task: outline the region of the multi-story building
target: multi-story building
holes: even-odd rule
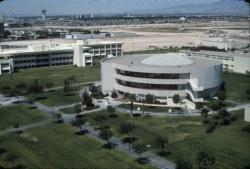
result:
[[[222,64],[219,62],[205,59],[189,57],[187,54],[181,53],[166,53],[168,54],[148,55],[136,55],[123,57],[119,57],[108,59],[104,59],[101,64],[102,93],[110,93],[114,90],[122,94],[126,94],[143,95],[152,94],[158,99],[163,100],[167,100],[177,94],[184,98],[188,98],[191,102],[202,102],[204,98],[216,96],[223,82]]]
[[[0,14],[0,39],[3,38],[4,34],[4,19],[3,15]]]
[[[220,61],[223,63],[223,69],[226,71],[230,71],[238,73],[247,74],[245,73],[250,72],[250,53],[246,52],[234,51],[236,52],[224,52],[206,51],[195,51],[197,52],[191,51],[187,51],[185,52],[193,57],[202,58],[203,58]]]
[[[57,66],[64,65],[68,65],[73,64],[79,66],[85,66],[89,65],[93,66],[95,59],[97,60],[110,57],[123,56],[122,47],[122,43],[102,41],[95,40],[90,42],[88,41],[71,41],[55,42],[41,41],[37,41],[33,44],[21,43],[3,43],[0,49],[0,61],[8,60],[13,59],[13,70],[19,69],[23,69],[39,67]]]
[[[215,47],[215,48],[227,51],[231,50],[240,49],[248,47],[249,43],[250,42],[245,41],[241,41],[233,39],[225,38],[206,38],[208,39],[204,39],[197,41],[195,45],[198,46],[211,47]]]

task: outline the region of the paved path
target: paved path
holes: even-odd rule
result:
[[[51,121],[52,120],[49,119],[39,122],[27,125],[20,126],[19,130],[20,129],[22,131],[32,128],[33,128],[47,124],[51,122]],[[0,131],[0,136],[4,135],[8,133],[16,131],[16,129],[12,128],[11,128],[4,130]]]
[[[72,84],[72,88],[73,87],[84,85],[87,85],[95,83],[101,83],[98,81],[94,81],[92,82],[78,83],[76,83]],[[44,89],[44,91],[57,90],[61,89],[65,86],[59,86],[57,87],[56,87]]]

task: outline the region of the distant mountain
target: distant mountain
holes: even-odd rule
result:
[[[143,10],[131,11],[131,13],[144,14],[150,14],[148,13],[157,14],[248,14],[249,12],[249,8],[246,4],[245,2],[237,0],[219,0],[221,1],[204,4],[205,3],[195,4],[175,5],[169,6],[164,8],[154,9]]]

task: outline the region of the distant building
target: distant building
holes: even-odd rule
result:
[[[205,97],[214,97],[219,91],[223,81],[222,66],[220,62],[197,58],[190,57],[184,53],[169,53],[165,54],[145,55],[135,55],[123,57],[119,57],[103,60],[101,64],[101,70],[102,92],[108,94],[112,93],[113,89],[124,95],[130,94],[139,95],[153,94],[158,100],[165,100],[172,99],[173,96],[177,94],[189,101],[194,102],[203,102]]]
[[[196,51],[198,52],[192,51],[186,51],[186,53],[187,53],[193,57],[202,58],[213,60],[221,61],[223,64],[223,68],[225,71],[229,71],[239,73],[245,74],[248,72],[250,72],[250,53],[246,52],[248,51],[242,52],[238,51],[232,52],[224,52],[206,51]]]
[[[3,15],[0,14],[0,39],[3,38],[4,34],[4,19]]]
[[[123,54],[122,47],[122,43],[117,42],[99,41],[101,40],[90,41],[65,41],[61,42],[51,41],[36,41],[32,44],[27,43],[23,42],[15,43],[2,43],[3,47],[0,50],[0,62],[6,63],[8,60],[12,59],[13,63],[13,70],[21,69],[25,69],[39,67],[57,66],[64,65],[71,65],[73,64],[77,66],[93,66],[97,62],[104,58],[122,56]]]
[[[247,106],[245,109],[245,114],[244,119],[246,122],[250,122],[250,106]]]
[[[1,60],[0,58],[0,75],[4,73],[9,73],[13,72],[13,59]]]
[[[199,41],[195,42],[197,43],[196,46],[213,47],[227,51],[235,49],[240,49],[248,47],[249,43],[250,42],[245,42],[232,39],[226,38],[206,38],[208,39],[203,39]]]

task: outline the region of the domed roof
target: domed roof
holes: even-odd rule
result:
[[[168,53],[166,54],[159,54],[153,55],[143,60],[142,61],[141,63],[143,64],[155,66],[174,66],[189,65],[194,63],[193,61],[186,56],[186,54],[182,53]]]

